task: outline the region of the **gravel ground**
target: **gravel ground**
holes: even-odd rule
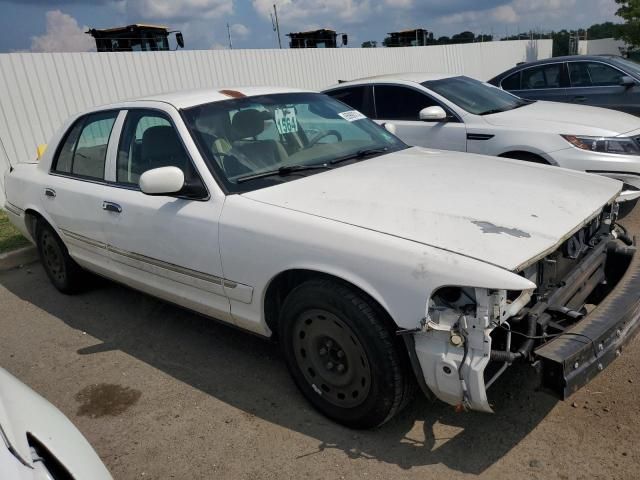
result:
[[[455,413],[452,407],[420,398],[397,418],[376,431],[353,431],[334,424],[311,409],[292,384],[276,345],[106,281],[98,281],[85,293],[69,297],[55,292],[39,264],[0,274],[0,364],[62,410],[89,439],[116,479],[152,478],[157,479],[289,479],[489,478],[494,479],[640,479],[640,341],[636,338],[610,367],[565,403],[536,391],[532,371],[511,369],[490,391],[496,414]],[[627,224],[640,225],[640,209],[636,209]]]

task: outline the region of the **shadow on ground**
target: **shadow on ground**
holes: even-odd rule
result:
[[[257,417],[316,439],[319,446],[303,456],[310,456],[327,449],[339,449],[352,458],[365,458],[397,465],[403,468],[441,463],[460,472],[479,474],[506,454],[544,418],[556,402],[551,397],[535,391],[534,372],[508,371],[492,389],[491,395],[497,414],[455,413],[452,407],[438,402],[430,403],[421,396],[394,420],[375,431],[353,431],[333,423],[311,409],[293,385],[275,344],[183,310],[127,288],[101,280],[85,293],[70,297],[60,294],[49,284],[40,265],[32,265],[30,276],[23,269],[0,274],[0,284],[16,295],[59,318],[71,327],[88,333],[103,342],[77,352],[83,356],[109,350],[120,350],[232,406]]]

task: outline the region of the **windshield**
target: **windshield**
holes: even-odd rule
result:
[[[289,93],[239,98],[206,104],[184,110],[184,117],[195,141],[213,173],[229,192],[235,193],[253,190],[339,167],[349,163],[389,152],[407,148],[405,144],[381,127],[350,107],[323,94],[311,93]]]
[[[463,76],[423,82],[422,85],[438,94],[470,113],[478,115],[485,115],[510,110],[531,103],[527,101],[488,84]]]
[[[629,73],[637,77],[640,77],[640,65],[634,61],[622,58],[615,57],[615,58],[610,59],[611,63],[620,67],[625,70]]]

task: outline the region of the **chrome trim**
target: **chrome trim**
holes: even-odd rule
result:
[[[107,245],[107,250],[116,254],[122,256],[158,267],[177,273],[195,278],[222,286],[223,284],[223,279],[219,277],[186,268],[173,264],[132,252],[126,251],[110,245]]]
[[[77,241],[79,241],[100,249],[107,249],[107,244],[103,243],[82,235],[63,229],[60,230],[65,236]]]
[[[13,214],[18,216],[22,216],[24,214],[24,210],[7,201],[5,204],[5,209]]]
[[[157,259],[140,254],[128,251],[94,240],[90,238],[67,230],[61,229],[64,235],[70,238],[107,251],[128,258],[171,271],[177,273],[231,289],[243,286],[252,290],[252,287],[216,276],[183,267]]]

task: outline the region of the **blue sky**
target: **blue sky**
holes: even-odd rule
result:
[[[82,33],[85,27],[109,27],[143,22],[164,24],[183,32],[188,49],[224,48],[228,46],[226,23],[230,23],[234,48],[273,48],[278,45],[269,16],[273,2],[278,4],[283,44],[287,45],[285,33],[320,27],[326,27],[349,33],[350,46],[358,46],[365,40],[382,40],[388,31],[420,27],[434,32],[436,36],[453,34],[465,30],[501,36],[531,29],[548,31],[554,29],[586,27],[594,23],[615,20],[615,0],[125,0],[0,0],[0,51],[80,51],[92,48],[91,37]]]

